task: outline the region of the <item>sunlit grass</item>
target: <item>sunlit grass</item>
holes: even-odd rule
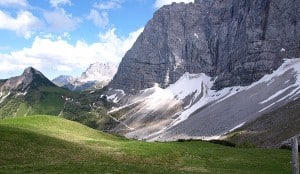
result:
[[[255,149],[235,148],[199,141],[162,143],[156,142],[151,143],[140,141],[130,140],[101,132],[87,127],[75,122],[52,116],[32,116],[28,117],[24,117],[0,120],[0,173],[290,173],[290,152],[286,150],[268,149]]]

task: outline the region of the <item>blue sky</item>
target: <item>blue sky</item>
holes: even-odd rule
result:
[[[143,29],[148,20],[152,18],[154,12],[163,5],[169,4],[173,1],[178,2],[191,2],[194,0],[91,0],[87,1],[79,0],[0,0],[0,79],[7,78],[21,74],[25,67],[32,66],[40,70],[50,79],[62,74],[78,76],[87,68],[89,64],[97,62],[110,62],[118,64],[126,52],[132,45]]]

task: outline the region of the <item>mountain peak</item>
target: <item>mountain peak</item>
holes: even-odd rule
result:
[[[43,85],[45,82],[45,85],[53,85],[52,82],[49,81],[41,72],[36,69],[32,67],[27,67],[29,68],[26,68],[21,76],[23,79],[23,81],[27,83],[31,83],[32,81],[36,81],[43,82]]]
[[[27,68],[23,71],[22,76],[28,76],[28,75],[32,76],[37,75],[43,78],[46,78],[41,72],[36,69],[32,67],[29,67]]]
[[[95,62],[97,63],[90,64],[90,65],[86,70],[84,73],[83,72],[80,78],[80,81],[110,81],[113,77],[114,75],[117,71],[117,66],[111,63],[107,63]]]
[[[36,88],[40,86],[55,86],[52,82],[45,77],[41,72],[32,67],[28,67],[23,71],[22,75],[14,77],[11,78],[6,81],[1,88],[4,89],[11,91],[12,90],[17,90],[25,91],[31,88]]]
[[[95,63],[90,64],[86,70],[82,73],[80,77],[75,78],[71,76],[60,76],[54,79],[53,80],[54,83],[59,86],[67,88],[71,90],[79,90],[79,91],[83,90],[92,89],[96,89],[101,88],[108,84],[109,82],[113,77],[117,71],[117,65],[109,62],[103,63],[99,62],[95,62]]]
[[[24,73],[33,73],[34,74],[39,73],[40,75],[40,72],[34,68],[32,67],[26,67],[28,68],[24,69]]]

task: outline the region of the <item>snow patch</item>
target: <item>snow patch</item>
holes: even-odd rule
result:
[[[25,96],[27,93],[27,91],[23,92],[24,93],[19,92],[15,95],[17,96]]]
[[[114,92],[115,93],[109,96],[107,96],[107,100],[114,103],[118,103],[126,94],[123,90],[119,89],[115,89]]]
[[[279,91],[278,91],[267,99],[259,103],[259,104],[263,104],[268,102],[274,99],[282,94],[286,91],[296,86],[294,86],[293,84],[293,86],[289,86],[286,88]]]
[[[271,104],[260,110],[257,112],[262,112],[268,109],[275,104],[277,103],[275,102]]]
[[[246,122],[242,122],[242,123],[229,130],[226,134],[235,130],[243,126]]]
[[[3,96],[0,100],[0,104],[1,103],[11,94],[10,90],[7,95]]]
[[[114,107],[107,113],[110,114],[116,112],[125,108],[129,107],[135,103],[133,103],[131,104],[123,105],[123,106],[115,108]]]
[[[164,89],[160,88],[158,84],[154,84],[156,85],[150,90],[154,90],[153,94],[151,96],[147,97],[145,108],[148,110],[154,110],[168,103],[171,103],[173,99],[174,101],[174,96],[172,92],[169,90]]]
[[[203,84],[206,88],[213,86],[211,85],[214,84],[210,81],[210,77],[209,77],[204,74],[192,74],[186,73],[174,84],[172,84],[165,90],[170,91],[175,95],[177,99],[182,100],[186,98],[188,96],[194,94],[192,93],[196,93],[195,96],[196,96],[200,95],[202,87]]]
[[[194,36],[198,39],[199,39],[199,35],[196,33],[194,33]]]
[[[119,101],[117,97],[117,93],[116,93],[112,95],[107,97],[107,100],[113,102],[113,103],[117,103]]]

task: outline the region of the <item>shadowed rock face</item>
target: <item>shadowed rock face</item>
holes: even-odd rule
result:
[[[21,91],[25,91],[30,88],[36,88],[40,86],[55,86],[52,82],[45,77],[42,73],[35,69],[31,67],[25,69],[21,76],[13,77],[5,81],[2,86],[0,86],[1,91],[6,91],[4,90],[11,91],[15,91],[19,90]]]
[[[187,4],[182,3],[165,6],[158,10],[146,26],[143,32],[139,37],[133,46],[126,54],[120,64],[118,71],[110,85],[110,87],[117,89],[123,89],[127,92],[133,92],[153,86],[154,83],[158,83],[161,87],[165,87],[172,83],[176,82],[185,72],[194,73],[203,73],[216,78],[213,89],[221,89],[225,87],[237,85],[248,85],[255,81],[259,80],[263,75],[270,73],[281,65],[284,58],[300,57],[300,1],[264,0],[196,0],[196,2]]]

